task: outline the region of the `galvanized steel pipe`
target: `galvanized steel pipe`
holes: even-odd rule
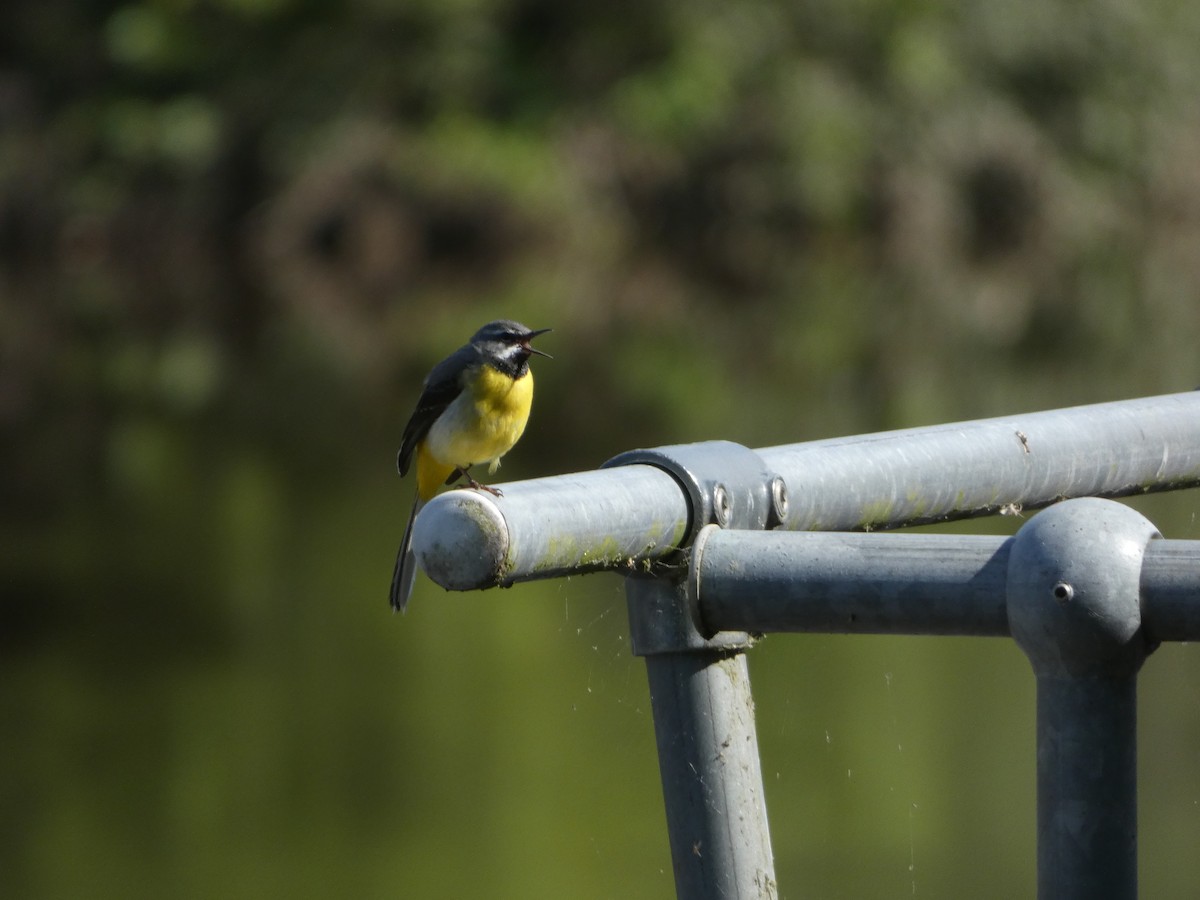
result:
[[[1185,393],[769,448],[757,451],[768,494],[781,514],[781,528],[799,531],[876,530],[1040,507],[1070,496],[1114,496],[1200,486],[1200,392]],[[700,511],[685,485],[663,468],[639,464],[505,484],[500,498],[473,491],[450,491],[432,500],[419,515],[414,532],[414,551],[429,577],[448,589],[467,590],[596,570],[639,571],[671,558],[722,504],[707,497]],[[714,456],[728,456],[728,442],[689,445],[688,456],[700,460],[710,447]]]

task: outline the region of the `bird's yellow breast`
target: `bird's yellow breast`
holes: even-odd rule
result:
[[[463,391],[434,423],[420,448],[421,455],[427,455],[426,468],[433,461],[446,471],[443,480],[455,468],[463,468],[488,461],[491,472],[498,466],[500,458],[511,449],[523,433],[529,416],[533,394],[533,377],[530,371],[516,380],[485,364],[467,375]],[[424,481],[418,472],[419,483]],[[420,491],[425,494],[423,482]]]

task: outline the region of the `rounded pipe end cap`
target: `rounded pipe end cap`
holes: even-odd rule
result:
[[[503,583],[507,573],[507,561],[510,539],[506,521],[491,496],[472,490],[452,490],[433,498],[419,513],[413,529],[413,550],[422,568],[431,580],[448,590],[466,591],[498,586]]]

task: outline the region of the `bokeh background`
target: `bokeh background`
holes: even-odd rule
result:
[[[507,315],[546,328],[532,425],[500,474],[509,479],[587,469],[628,448],[723,437],[756,446],[1186,390],[1200,384],[1200,5],[1167,0],[1068,2],[584,0],[14,0],[0,11],[0,890],[10,898],[329,897],[668,898],[673,892],[644,672],[628,650],[621,579],[604,574],[475,595],[448,595],[422,578],[406,617],[389,614],[385,594],[413,487],[395,478],[393,456],[424,372],[486,320]],[[770,638],[750,656],[782,897],[1017,897],[1034,895],[1033,676],[1010,641],[786,636]],[[1141,681],[1141,856],[1145,896],[1191,898],[1200,875],[1200,668],[1194,648],[1166,646],[1149,661]],[[1168,537],[1200,539],[1194,494],[1137,500]],[[1008,533],[1020,524],[1011,517],[957,527]]]

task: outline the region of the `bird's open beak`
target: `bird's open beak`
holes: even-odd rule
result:
[[[547,358],[554,359],[551,355],[531,346],[530,341],[534,338],[542,334],[552,331],[551,327],[533,331],[522,341],[522,346],[528,351],[533,354],[540,355]]]

